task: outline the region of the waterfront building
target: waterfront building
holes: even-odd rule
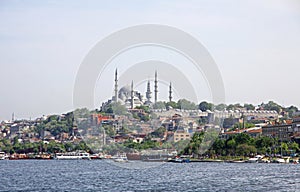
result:
[[[252,127],[254,128],[242,129],[238,129],[233,131],[223,132],[219,135],[219,138],[226,139],[227,139],[231,136],[238,134],[244,133],[248,135],[253,138],[256,138],[261,136],[262,134],[262,128],[260,127]]]
[[[291,136],[292,136],[294,132],[292,124],[283,124],[279,125],[270,125],[262,127],[262,135],[265,136],[277,138],[281,141],[291,141]]]
[[[285,121],[284,124],[267,125],[267,126],[262,127],[262,135],[272,137],[276,137],[281,141],[290,141],[294,140],[300,142],[300,117],[294,117],[292,121],[290,120]]]

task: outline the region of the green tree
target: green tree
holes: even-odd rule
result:
[[[193,154],[196,158],[200,156],[198,155],[201,155],[200,147],[202,142],[204,138],[204,132],[198,132],[194,133],[191,139],[188,144],[184,146],[182,153],[185,154],[189,154],[189,155]]]
[[[228,138],[230,139],[226,140],[226,144],[227,154],[232,155],[236,154],[235,153],[236,146],[236,142],[234,138]]]
[[[139,109],[140,109],[144,110],[145,113],[150,113],[150,107],[145,105],[140,105],[142,106],[137,106],[134,108]]]
[[[261,149],[275,146],[276,142],[274,138],[263,136],[260,137],[255,140],[255,145],[257,149]]]
[[[238,129],[247,128],[251,128],[255,127],[255,124],[246,122],[244,124],[242,123],[235,123],[233,127],[234,128],[240,128]]]
[[[176,102],[172,101],[171,102],[167,102],[166,105],[167,108],[172,107],[174,109],[178,109],[181,107],[179,106],[178,105]]]
[[[125,105],[123,105],[119,102],[116,103],[116,102],[113,103],[109,105],[111,105],[112,113],[116,115],[125,115],[127,113],[127,109]]]
[[[157,129],[153,132],[151,134],[152,137],[156,137],[163,138],[164,134],[166,130],[166,128],[165,127],[161,127]]]
[[[75,119],[78,118],[86,118],[90,117],[91,113],[87,108],[81,108],[79,109],[75,109],[77,110],[73,111],[73,115]]]
[[[18,139],[20,138],[16,137],[18,136],[14,137],[13,142],[13,148],[16,153],[22,153],[23,151],[22,152],[23,148],[21,144]]]
[[[250,156],[248,155],[253,154],[257,152],[256,148],[254,146],[246,144],[241,144],[236,147],[236,152],[238,155],[245,156]]]
[[[3,138],[5,139],[0,140],[0,149],[1,147],[0,152],[1,150],[4,151],[6,153],[10,153],[11,149],[12,151],[13,149],[12,145],[9,139]]]
[[[253,144],[253,140],[248,134],[244,133],[239,133],[241,134],[236,134],[235,136],[235,140],[237,145],[242,144],[249,144],[249,145]]]
[[[295,152],[299,152],[299,144],[295,142],[291,142],[288,147],[289,147],[289,149],[293,150]]]
[[[200,103],[198,108],[202,111],[207,111],[208,110],[212,111],[213,109],[213,104],[211,103],[209,103],[205,101],[204,101]]]
[[[226,154],[225,147],[225,140],[221,139],[216,139],[216,140],[213,145],[212,147],[217,154],[220,155],[224,155]]]
[[[215,106],[216,111],[217,110],[222,111],[226,109],[227,105],[222,103]]]
[[[84,141],[80,141],[79,144],[78,143],[75,147],[75,150],[81,150],[89,152],[90,151],[89,148]]]
[[[65,147],[66,151],[73,151],[75,147],[72,143],[70,143],[68,142],[64,144],[64,149]]]
[[[161,101],[157,101],[159,102],[156,102],[153,106],[154,109],[166,109],[165,103]]]
[[[282,141],[280,148],[281,146],[282,153],[285,154],[286,154],[288,150],[288,146],[287,143],[283,142]]]
[[[291,107],[286,108],[286,110],[288,113],[288,117],[291,118],[293,117],[294,113],[298,111],[298,108],[294,106],[289,106]]]
[[[196,104],[192,102],[185,99],[181,99],[179,100],[178,100],[177,104],[180,109],[190,110],[194,110],[198,108],[197,107]]]
[[[266,110],[274,110],[278,112],[279,114],[282,110],[282,107],[278,104],[273,101],[270,101],[266,104],[262,103],[261,106],[262,107]]]
[[[244,104],[244,108],[246,108],[246,110],[254,110],[255,108],[255,106],[251,104]]]
[[[102,131],[104,131],[105,129],[105,133],[110,137],[112,137],[116,135],[116,131],[112,125],[103,125],[102,129],[103,127]]]

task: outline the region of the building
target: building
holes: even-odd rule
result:
[[[223,139],[227,139],[231,136],[242,133],[244,133],[248,135],[253,138],[256,138],[261,136],[262,134],[262,128],[258,127],[252,127],[254,128],[242,129],[238,129],[234,131],[230,131],[226,132],[220,134],[219,137]]]
[[[262,135],[265,136],[277,138],[281,141],[291,141],[291,138],[294,132],[293,125],[291,124],[283,124],[279,125],[270,125],[262,127]]]
[[[127,109],[133,109],[138,106],[144,105],[148,106],[152,106],[153,104],[151,100],[152,96],[152,94],[150,86],[150,81],[147,82],[147,85],[146,98],[140,93],[138,91],[134,90],[133,82],[132,80],[131,86],[127,85],[122,87],[119,90],[118,77],[118,73],[117,68],[115,72],[114,85],[114,94],[111,99],[110,98],[107,102],[103,102],[101,107],[101,111],[106,111],[113,102],[117,102],[121,104],[122,105],[126,106]],[[154,89],[154,103],[156,103],[158,98],[158,80],[157,73],[155,70]],[[170,99],[172,99],[172,91],[171,89],[172,87],[170,83],[169,98]]]
[[[181,140],[189,140],[191,139],[191,135],[185,131],[183,130],[178,130],[174,132],[173,139],[174,142],[177,142]]]

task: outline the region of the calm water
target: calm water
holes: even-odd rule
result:
[[[300,191],[300,165],[288,164],[242,164],[220,163],[197,163],[183,164],[167,163],[147,169],[142,169],[138,170],[121,168],[105,161],[61,161],[25,160],[23,161],[0,161],[0,191]],[[135,166],[138,163],[130,163]]]

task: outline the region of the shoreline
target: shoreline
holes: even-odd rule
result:
[[[176,162],[171,160],[165,161],[154,161],[134,160],[129,160],[129,162],[134,162],[136,161],[148,163],[155,162],[174,163],[185,163],[183,164],[190,163],[239,163],[237,164],[243,163],[250,164],[254,163],[271,164],[299,164],[300,159],[290,159],[293,161],[287,160],[289,161],[276,161],[278,160],[274,158],[268,162],[260,161],[254,162],[250,162],[247,160],[232,160],[212,159],[191,159],[187,162]],[[4,159],[0,160],[0,162],[3,161],[31,161],[35,160],[42,161],[52,161],[50,160],[59,161],[82,161],[80,160],[89,161],[95,161],[95,160],[99,161],[112,160],[112,159],[99,158],[95,159],[65,159],[45,158],[20,158],[18,159]]]

